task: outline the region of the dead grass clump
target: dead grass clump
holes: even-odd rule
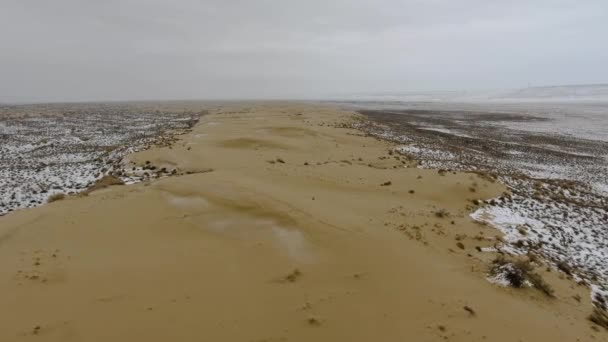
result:
[[[594,309],[592,313],[588,318],[590,321],[608,330],[608,313],[607,311],[597,307],[594,307]]]
[[[571,276],[573,272],[572,273],[572,268],[566,263],[562,261],[561,261],[556,264],[557,268],[568,275],[570,275]]]
[[[449,217],[450,214],[449,213],[446,209],[441,209],[435,212],[435,216],[439,218],[444,218]]]
[[[58,193],[53,195],[52,195],[47,199],[47,203],[51,203],[57,201],[65,199],[66,195],[62,193]]]
[[[520,234],[524,236],[526,236],[528,234],[526,229],[524,229],[526,228],[525,227],[521,226],[521,225],[517,227],[517,229],[519,233]]]
[[[526,280],[526,274],[529,270],[524,263],[514,263],[510,261],[501,255],[493,261],[494,265],[491,271],[492,274],[496,274],[503,273],[505,278],[512,287],[517,288],[523,288],[525,284]]]
[[[289,282],[295,282],[302,274],[298,269],[294,269],[293,271],[284,277],[284,281]]]
[[[527,279],[531,282],[533,286],[542,292],[549,297],[553,298],[554,296],[554,289],[544,280],[540,274],[536,273],[528,273],[527,275]]]
[[[476,311],[472,308],[469,306],[466,305],[462,308],[466,311],[472,316],[475,316],[476,315]]]
[[[477,171],[473,173],[475,173],[481,178],[485,180],[493,183],[496,181],[497,177],[496,175],[490,172],[486,171]]]
[[[526,256],[531,263],[534,263],[538,265],[542,265],[542,262],[539,256],[535,253],[531,251],[526,252]]]
[[[554,289],[544,280],[540,274],[534,272],[534,265],[527,259],[518,259],[513,261],[501,255],[494,260],[490,273],[493,275],[497,275],[502,274],[511,287],[520,288],[526,287],[526,284],[531,285],[542,292],[549,297],[554,298]]]
[[[307,323],[312,326],[317,326],[321,325],[321,323],[319,319],[314,317],[310,317],[307,319]]]
[[[110,186],[117,185],[124,185],[124,183],[121,179],[111,175],[106,175],[101,178],[92,186],[82,193],[82,195],[86,196],[90,193],[94,191],[106,188]]]

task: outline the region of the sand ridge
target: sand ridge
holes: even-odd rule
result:
[[[128,156],[127,165],[170,164],[180,170],[176,176],[129,186],[113,186],[82,197],[71,197],[42,207],[15,212],[0,218],[0,303],[2,307],[0,337],[2,341],[36,340],[43,341],[165,341],[169,340],[264,341],[383,341],[414,340],[421,341],[606,340],[606,333],[592,330],[585,318],[590,309],[587,290],[553,272],[544,275],[555,288],[557,299],[548,299],[534,289],[517,290],[497,287],[485,280],[488,262],[493,256],[474,247],[491,247],[498,231],[471,221],[472,199],[496,197],[505,190],[500,184],[474,174],[457,174],[418,169],[415,162],[393,152],[394,146],[345,127],[359,116],[330,107],[282,103],[217,106],[173,146],[152,149]]]

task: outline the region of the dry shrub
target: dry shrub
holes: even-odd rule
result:
[[[488,171],[475,171],[472,173],[475,173],[481,178],[485,180],[493,183],[496,181],[497,177],[496,175]]]
[[[472,308],[469,306],[466,305],[462,308],[466,311],[472,316],[475,316],[476,315],[476,311]]]
[[[445,218],[449,216],[450,215],[448,211],[445,209],[441,209],[435,212],[435,216],[439,218]]]
[[[538,289],[542,292],[549,297],[553,298],[555,296],[553,288],[544,280],[540,274],[536,273],[528,273],[527,276],[528,281],[532,283],[534,287]]]
[[[65,199],[66,195],[62,193],[58,193],[51,196],[47,199],[47,203],[51,203],[57,201]]]
[[[528,259],[518,259],[514,261],[509,260],[505,256],[500,255],[493,261],[493,265],[490,272],[492,274],[504,273],[506,279],[513,288],[523,288],[526,284],[528,282],[549,297],[554,298],[554,289],[544,280],[540,274],[534,272],[534,267]]]
[[[557,268],[566,274],[570,276],[571,276],[573,272],[571,267],[566,263],[563,261],[561,261],[556,264]]]
[[[590,321],[608,330],[608,313],[604,310],[600,308],[596,307],[594,307],[594,309],[592,313],[588,318]]]
[[[294,282],[303,274],[298,269],[294,269],[293,271],[284,277],[284,281],[290,282]]]
[[[86,196],[90,193],[94,191],[106,188],[110,186],[117,185],[124,185],[124,182],[120,179],[114,176],[110,175],[106,175],[100,179],[92,186],[82,193],[82,195]]]

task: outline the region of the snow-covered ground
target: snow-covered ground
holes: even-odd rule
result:
[[[117,162],[125,155],[159,142],[167,137],[162,133],[187,129],[198,119],[198,115],[191,113],[159,112],[142,110],[129,105],[111,104],[101,105],[97,104],[72,106],[59,105],[0,106],[0,216],[16,209],[33,207],[45,203],[50,196],[59,193],[75,193],[85,190],[103,176],[113,171]],[[132,176],[123,175],[124,181],[133,182]]]
[[[608,141],[608,126],[605,121],[608,114],[608,83],[597,85],[587,85],[532,87],[520,89],[508,90],[468,92],[464,91],[424,92],[411,92],[387,94],[363,94],[343,96],[328,102],[337,103],[353,109],[412,110],[460,111],[464,113],[506,113],[532,116],[539,119],[532,124],[528,121],[515,121],[507,119],[503,121],[493,121],[492,125],[529,132],[555,134],[585,139]],[[454,113],[455,120],[458,114]]]
[[[370,134],[400,143],[397,151],[411,156],[419,161],[419,167],[466,171],[483,171],[499,175],[498,179],[509,188],[510,195],[487,201],[471,215],[473,219],[492,225],[505,234],[505,243],[499,247],[504,253],[523,254],[532,251],[554,265],[566,265],[571,268],[575,278],[591,284],[595,296],[608,292],[608,182],[608,103],[554,103],[468,104],[444,103],[392,103],[374,111],[376,104],[362,103],[349,104],[348,108],[359,108],[371,121],[356,127]]]

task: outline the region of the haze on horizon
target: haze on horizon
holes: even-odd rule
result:
[[[0,13],[0,102],[136,100],[147,99],[323,98],[340,94],[371,92],[502,89],[538,85],[608,83],[608,46],[605,42],[608,31],[608,3],[604,0],[569,1],[559,0],[525,0],[503,1],[473,0],[343,0],[321,1],[180,0],[172,1],[148,0],[57,0],[53,1],[1,0]]]

